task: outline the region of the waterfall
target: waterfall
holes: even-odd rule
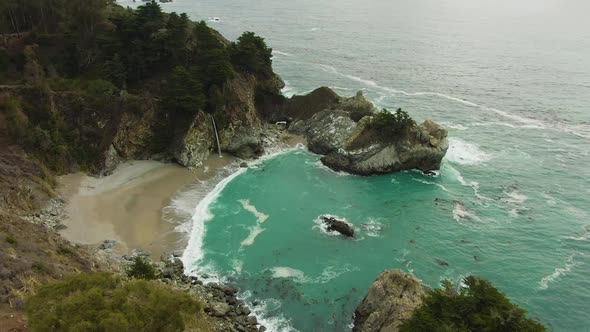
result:
[[[221,157],[221,150],[219,140],[219,138],[215,121],[214,117],[210,114],[209,114],[212,121],[214,131],[216,139],[217,144],[217,148],[219,157]]]

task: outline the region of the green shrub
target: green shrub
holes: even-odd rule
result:
[[[50,88],[55,91],[80,91],[81,89],[81,84],[79,79],[54,78],[48,80]]]
[[[51,270],[50,269],[43,261],[36,261],[32,263],[32,270],[38,273],[47,273]]]
[[[111,96],[115,95],[117,91],[117,87],[107,80],[98,79],[96,80],[91,80],[84,83],[84,90],[89,94],[95,96]]]
[[[238,38],[237,42],[232,44],[231,55],[232,64],[237,68],[243,71],[261,75],[265,77],[272,75],[272,49],[268,48],[263,38],[258,36],[252,32],[245,32]]]
[[[131,263],[126,272],[127,275],[132,278],[141,279],[152,280],[157,278],[157,274],[156,270],[153,266],[147,259],[140,256],[136,256],[132,264]]]
[[[5,237],[5,241],[10,244],[15,245],[17,244],[17,241],[13,236],[9,235]]]
[[[408,113],[399,108],[395,113],[391,113],[386,109],[384,109],[372,118],[371,127],[379,131],[380,133],[389,137],[397,137],[401,138],[405,137],[412,128],[416,126],[415,121],[410,117]]]
[[[66,256],[75,256],[76,254],[73,248],[70,247],[64,244],[59,244],[57,250],[58,254]]]
[[[62,281],[42,286],[35,295],[29,298],[26,305],[26,310],[31,331],[141,331],[182,331],[193,328],[200,331],[208,329],[203,319],[201,304],[186,294],[179,293],[157,281],[134,280],[126,281],[109,273],[95,273],[93,274],[82,274],[68,278]]]
[[[399,330],[403,332],[430,331],[479,331],[483,332],[502,331],[546,331],[545,327],[538,322],[526,317],[526,311],[514,305],[488,281],[470,276],[463,280],[466,287],[458,287],[447,281],[442,281],[443,288],[430,291],[424,301],[423,305],[414,311],[413,316],[402,324]]]

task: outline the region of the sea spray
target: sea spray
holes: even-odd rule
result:
[[[483,151],[481,149],[477,144],[469,143],[461,139],[457,138],[449,138],[449,148],[445,158],[449,161],[453,163],[465,165],[475,165],[489,161],[491,158],[491,156]]]

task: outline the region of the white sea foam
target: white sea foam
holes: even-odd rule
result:
[[[467,182],[459,171],[455,168],[449,165],[448,166],[448,167],[453,173],[458,182],[463,186],[474,187],[478,187],[480,183],[476,182]]]
[[[254,205],[250,204],[250,201],[246,199],[239,200],[239,201],[244,209],[249,212],[253,214],[257,219],[257,224],[250,228],[250,232],[247,238],[242,241],[241,244],[243,246],[249,246],[253,244],[257,236],[265,230],[261,226],[269,217],[269,216],[257,210],[257,209]]]
[[[445,127],[458,130],[466,130],[470,128],[461,124],[455,124],[447,122],[441,122],[441,126],[442,125]]]
[[[210,205],[217,200],[223,189],[235,178],[246,171],[246,168],[241,168],[219,182],[215,186],[204,198],[200,200],[194,211],[192,219],[192,224],[190,228],[190,235],[187,247],[183,254],[182,258],[185,268],[185,273],[190,274],[194,273],[197,269],[195,268],[204,255],[202,247],[206,229],[205,228],[205,222],[210,221],[214,216],[210,211]]]
[[[328,87],[333,90],[351,91],[353,90],[350,88],[343,87],[333,86]]]
[[[583,229],[582,231],[578,232],[572,236],[564,237],[567,239],[577,241],[585,241],[590,240],[590,225],[586,225]]]
[[[297,92],[295,89],[291,87],[288,81],[284,80],[284,84],[286,85],[282,88],[281,92],[284,96],[289,98],[296,94]]]
[[[557,203],[555,198],[550,195],[546,193],[542,193],[543,197],[546,199],[546,203],[549,205],[556,205]]]
[[[290,278],[297,282],[302,283],[326,283],[344,274],[349,272],[358,271],[359,267],[349,264],[345,264],[337,267],[335,266],[330,266],[325,268],[319,276],[315,277],[307,276],[303,271],[289,267],[275,267],[269,270],[272,272],[272,278],[276,279],[283,278]]]
[[[382,223],[378,222],[375,218],[369,217],[367,221],[366,222],[361,224],[362,229],[364,230],[367,236],[372,237],[381,237],[384,226]]]
[[[232,262],[232,267],[234,271],[238,274],[240,274],[242,271],[243,266],[244,262],[241,260],[237,259],[233,259]]]
[[[574,267],[582,264],[574,260],[577,253],[572,253],[567,259],[564,266],[555,268],[552,274],[543,277],[539,283],[539,289],[549,289],[549,284],[553,282],[561,277],[566,275],[571,272]]]
[[[273,50],[272,52],[273,56],[276,55],[286,56],[291,57],[293,56],[293,54],[285,52],[284,52],[277,50]]]
[[[472,212],[467,209],[463,204],[459,203],[455,203],[452,213],[454,218],[457,222],[462,224],[464,220],[481,221],[481,219],[476,215]]]
[[[310,31],[317,31],[321,30],[321,28],[315,27],[313,28],[311,28]]]
[[[506,190],[502,192],[509,197],[507,198],[501,198],[501,201],[511,204],[521,204],[528,200],[528,196],[525,195],[521,193],[518,190],[514,189],[510,191]]]
[[[293,327],[289,319],[285,318],[283,314],[277,314],[276,312],[281,308],[282,304],[281,300],[270,298],[272,299],[263,299],[261,300],[254,298],[250,291],[246,291],[239,294],[238,299],[243,300],[257,319],[260,325],[266,327],[267,331],[278,332],[298,332],[298,330]],[[254,301],[259,302],[255,307],[250,303]]]
[[[246,199],[241,199],[243,200],[239,200],[239,201],[244,209],[251,213],[257,218],[257,223],[262,224],[267,220],[269,216],[263,213],[258,211],[256,207],[250,203],[250,200]]]
[[[465,142],[464,140],[457,138],[449,138],[449,148],[446,155],[446,159],[454,163],[465,165],[476,165],[490,160],[491,156],[480,149],[478,145],[471,143]]]
[[[330,266],[326,268],[322,271],[321,275],[311,281],[315,283],[326,283],[346,273],[361,270],[358,266],[348,264],[344,264],[337,267],[335,266]]]
[[[275,267],[271,269],[272,274],[272,278],[291,278],[297,281],[302,283],[306,281],[306,277],[303,271],[296,269],[288,267]]]
[[[254,242],[257,236],[261,234],[265,229],[264,229],[258,225],[257,225],[250,228],[250,232],[248,236],[248,237],[241,242],[241,246],[251,246]]]
[[[340,176],[356,176],[356,175],[342,171],[336,171],[330,168],[322,163],[321,160],[319,160],[312,163],[318,168],[320,168],[329,172],[335,175]]]
[[[440,188],[444,191],[447,192],[451,192],[445,186],[439,183],[432,182],[419,178],[413,178],[413,180],[421,183],[430,185],[434,185]]]

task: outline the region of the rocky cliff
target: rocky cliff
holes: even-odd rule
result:
[[[50,168],[61,174],[82,169],[95,174],[109,174],[122,159],[154,159],[168,161],[173,160],[186,167],[198,167],[217,146],[214,128],[214,121],[218,131],[221,150],[242,158],[255,158],[263,153],[263,122],[260,118],[255,98],[267,94],[278,94],[283,83],[277,76],[266,79],[260,79],[248,74],[238,74],[215,93],[222,102],[211,114],[201,110],[191,115],[179,116],[161,108],[157,99],[149,95],[137,95],[105,96],[88,94],[82,91],[56,91],[47,86],[24,85],[20,86],[0,87],[0,112],[13,137],[28,150]]]
[[[367,294],[357,308],[354,314],[354,322],[353,332],[397,332],[403,320],[411,317],[414,310],[422,304],[422,300],[426,293],[425,287],[412,274],[405,274],[399,270],[388,270],[383,272],[371,286]]]
[[[334,170],[347,172],[360,175],[382,174],[412,169],[418,169],[424,172],[438,170],[441,162],[448,148],[447,131],[431,120],[427,120],[422,124],[409,127],[405,132],[384,135],[382,130],[374,125],[377,112],[371,103],[365,99],[361,93],[351,98],[339,98],[327,88],[321,88],[305,96],[294,98],[287,103],[285,115],[293,121],[288,130],[303,135],[308,139],[309,151],[323,155],[322,163]],[[304,106],[310,104],[322,106],[314,108]]]

